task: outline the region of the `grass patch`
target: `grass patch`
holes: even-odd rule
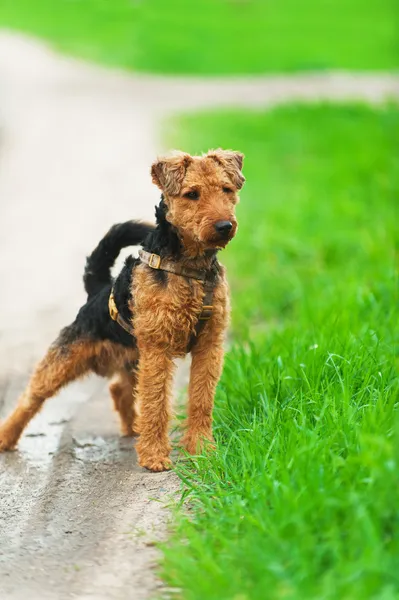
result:
[[[399,465],[398,294],[397,262],[399,245],[398,216],[399,161],[395,150],[399,136],[399,109],[393,105],[377,110],[357,105],[337,106],[289,106],[266,113],[222,113],[183,118],[172,136],[174,144],[195,152],[218,144],[243,150],[247,156],[245,172],[249,181],[241,200],[239,235],[225,254],[230,269],[236,338],[244,340],[229,352],[217,395],[214,430],[219,449],[209,457],[197,457],[194,470],[183,463],[178,469],[191,499],[192,519],[179,516],[177,529],[165,551],[164,576],[169,584],[180,589],[183,600],[336,599],[395,599],[399,597],[399,490],[397,474]]]
[[[0,4],[0,25],[20,30],[46,38],[64,51],[96,61],[138,70],[165,73],[198,74],[229,74],[330,69],[396,69],[399,64],[399,42],[396,29],[397,11],[394,0],[337,0],[333,3],[329,0],[269,0],[198,0],[189,4],[184,0],[142,0],[35,0],[3,0]]]

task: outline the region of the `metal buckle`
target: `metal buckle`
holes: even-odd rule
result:
[[[155,269],[159,269],[160,267],[161,262],[161,258],[160,256],[153,253],[150,256],[148,264],[151,268]],[[157,261],[155,265],[154,262],[155,259]]]
[[[109,312],[112,319],[112,320],[116,321],[118,316],[118,311],[115,303],[113,294],[111,292],[109,299]]]
[[[199,320],[208,320],[212,317],[213,305],[204,305],[202,308],[201,315],[199,316]],[[205,314],[208,312],[209,310],[209,314]]]

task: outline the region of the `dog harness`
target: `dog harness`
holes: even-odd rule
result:
[[[207,279],[207,272],[203,270],[193,269],[163,258],[156,254],[140,250],[139,255],[141,262],[156,270],[161,270],[199,281],[203,282],[204,290],[204,295],[202,308],[197,321],[194,332],[191,335],[186,351],[190,352],[195,344],[207,321],[212,317],[213,305],[213,294],[215,286],[215,282]],[[110,317],[116,322],[128,333],[133,336],[134,332],[134,327],[121,316],[115,303],[114,292],[112,287],[108,305]]]

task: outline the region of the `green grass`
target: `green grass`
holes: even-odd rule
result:
[[[172,144],[195,152],[219,145],[243,150],[247,155],[245,171],[248,181],[240,206],[240,230],[225,257],[229,267],[234,313],[235,346],[227,355],[225,370],[217,393],[214,431],[217,442],[217,452],[178,467],[191,507],[189,517],[180,514],[170,543],[165,548],[163,571],[167,584],[182,590],[177,596],[187,600],[267,600],[271,599],[320,600],[391,600],[399,598],[399,417],[398,341],[399,160],[396,150],[399,138],[399,109],[390,105],[379,111],[357,105],[339,106],[288,106],[268,113],[220,113],[184,118],[168,132]]]
[[[0,25],[20,30],[46,38],[62,50],[88,59],[138,70],[166,73],[207,74],[262,73],[270,72],[336,68],[341,69],[397,69],[399,65],[399,41],[397,33],[397,8],[395,0],[279,0],[199,0],[189,3],[185,0],[35,0],[1,0],[0,5]]]

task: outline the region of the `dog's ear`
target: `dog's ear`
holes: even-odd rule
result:
[[[230,179],[237,189],[241,189],[245,181],[245,178],[242,173],[242,170],[244,155],[240,152],[218,149],[216,150],[210,150],[207,155],[210,159],[211,158],[223,167]]]
[[[165,194],[173,196],[178,195],[181,189],[186,172],[193,159],[189,154],[179,152],[168,157],[160,158],[152,164],[151,171],[152,179],[153,183],[159,187]]]

